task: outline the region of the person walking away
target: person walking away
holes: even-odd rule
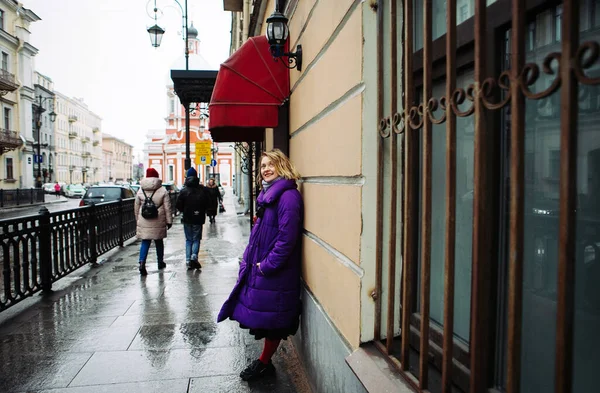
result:
[[[276,371],[271,359],[282,339],[295,334],[298,328],[301,309],[300,293],[301,263],[301,244],[304,210],[302,197],[297,189],[296,181],[301,177],[288,158],[280,150],[276,149],[262,154],[257,179],[262,189],[257,199],[257,219],[252,231],[240,265],[238,280],[230,295],[221,308],[217,319],[218,323],[228,318],[239,322],[241,328],[246,329],[258,340],[265,338],[262,354],[241,372],[240,377],[246,381],[272,374]]]
[[[199,185],[199,180],[197,172],[193,167],[187,171],[184,189],[181,191],[177,199],[176,206],[177,210],[183,213],[182,221],[184,226],[184,231],[186,239],[186,266],[190,269],[202,269],[198,260],[198,256],[202,234],[203,226],[205,222],[206,210],[208,202],[208,196],[205,187]]]
[[[171,228],[172,224],[172,219],[170,198],[160,179],[157,171],[153,168],[148,168],[146,172],[146,177],[140,181],[140,188],[136,195],[134,211],[137,224],[136,233],[137,238],[142,240],[140,248],[139,265],[139,271],[142,276],[147,275],[146,264],[146,260],[152,240],[154,240],[156,248],[158,265],[158,270],[163,269],[167,266],[164,262],[164,244],[163,239],[167,237],[167,230]]]
[[[54,189],[57,200],[58,199],[60,198],[61,187],[59,183],[57,181],[54,186]]]
[[[209,194],[209,201],[207,211],[207,215],[211,223],[215,223],[215,217],[217,214],[218,206],[222,201],[222,197],[219,190],[214,178],[210,178],[206,187]]]

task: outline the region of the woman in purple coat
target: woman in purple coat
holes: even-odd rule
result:
[[[244,381],[275,373],[271,359],[281,340],[297,332],[301,308],[300,295],[301,260],[301,243],[303,223],[303,202],[295,181],[301,177],[287,157],[277,149],[262,154],[257,179],[263,188],[257,199],[257,218],[241,263],[238,280],[218,316],[218,323],[228,318],[239,322],[241,328],[247,329],[257,340],[265,338],[264,348],[260,358],[251,363],[240,375]]]

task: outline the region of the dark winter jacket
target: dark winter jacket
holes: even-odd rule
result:
[[[262,191],[256,200],[261,213],[254,226],[240,268],[239,278],[228,299],[223,306],[218,317],[219,322],[229,317],[247,327],[257,329],[283,329],[297,325],[300,311],[301,243],[303,223],[303,202],[294,180],[281,179],[275,182],[266,193]],[[260,261],[260,267],[255,266]]]
[[[217,215],[217,211],[218,205],[222,198],[218,186],[214,185],[213,187],[207,185],[205,188],[207,191],[209,196],[209,200],[207,208],[207,215],[212,216]]]
[[[184,184],[185,186],[179,194],[176,204],[176,208],[183,213],[182,223],[186,224],[201,225],[205,224],[206,209],[208,202],[208,196],[204,187],[199,185],[199,179],[196,177],[187,177]]]

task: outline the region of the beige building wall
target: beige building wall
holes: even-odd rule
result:
[[[24,8],[22,4],[11,0],[0,0],[0,8],[3,12],[0,40],[0,65],[2,85],[12,85],[7,89],[2,89],[0,96],[1,125],[4,143],[0,145],[5,147],[0,153],[0,189],[30,188],[34,186],[34,175],[32,125],[32,103],[35,97],[35,93],[33,85],[33,59],[37,53],[37,49],[30,44],[30,24],[41,19],[32,10]]]
[[[127,182],[131,181],[132,177],[133,151],[133,146],[120,139],[110,135],[105,134],[102,138],[102,149],[104,153],[103,161],[109,163],[108,174],[108,178],[105,178],[104,181],[121,182]],[[104,176],[106,176],[106,167],[104,170]]]
[[[362,172],[362,97],[364,90],[362,75],[363,48],[362,43],[362,7],[351,0],[304,0],[298,2],[294,9],[288,10],[291,49],[295,50],[297,44],[301,44],[303,51],[303,71],[291,70],[290,122],[290,156],[303,177],[302,192],[305,204],[305,238],[303,244],[303,273],[306,284],[338,330],[354,349],[361,343],[361,283],[364,273],[361,263],[361,245],[362,223],[361,210],[364,179]],[[274,8],[274,0],[267,2],[267,17]],[[263,22],[263,35],[267,25]]]
[[[56,98],[55,111],[57,115],[55,125],[57,162],[56,167],[56,180],[67,184],[92,183],[100,182],[102,175],[102,150],[101,118],[90,110],[82,99],[68,97],[56,91]]]

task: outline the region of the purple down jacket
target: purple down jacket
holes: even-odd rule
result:
[[[297,325],[300,311],[301,243],[303,223],[303,202],[294,180],[281,179],[275,182],[266,193],[261,191],[256,202],[263,211],[262,218],[258,218],[253,228],[240,268],[238,280],[218,316],[218,322],[230,318],[249,328],[256,329],[283,329]],[[260,269],[255,265],[260,261]]]

